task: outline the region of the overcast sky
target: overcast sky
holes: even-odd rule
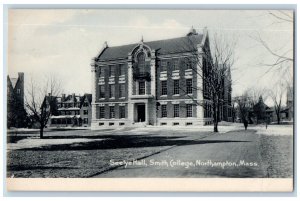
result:
[[[9,10],[8,25],[8,74],[13,77],[17,76],[17,72],[25,72],[26,83],[31,76],[36,78],[49,73],[54,74],[62,80],[64,93],[91,93],[91,78],[90,64],[93,57],[97,56],[106,40],[109,46],[113,46],[139,42],[143,35],[144,41],[148,41],[185,36],[192,25],[200,34],[206,26],[212,39],[216,32],[225,36],[230,40],[237,41],[234,68],[232,73],[233,85],[233,95],[239,95],[249,87],[261,87],[272,88],[278,81],[282,75],[276,70],[264,75],[268,67],[261,65],[275,62],[276,58],[271,55],[262,45],[253,39],[259,34],[271,48],[279,53],[288,52],[288,56],[292,57],[293,37],[293,28],[292,23],[283,23],[275,18],[266,11],[238,11],[230,10],[226,11],[182,10],[84,10],[79,9],[65,10],[54,9],[50,10],[19,10]],[[292,63],[283,63],[288,68],[292,68]]]

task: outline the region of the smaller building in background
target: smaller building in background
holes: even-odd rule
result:
[[[27,127],[26,117],[27,117],[26,111],[24,105],[24,74],[23,72],[19,72],[17,78],[12,78],[9,76],[7,76],[7,127],[9,128],[14,127],[18,128]]]
[[[49,119],[48,126],[49,127],[89,127],[91,124],[91,109],[92,95],[90,94],[84,94],[83,96],[77,95],[73,94],[69,95],[62,94],[62,96],[60,97],[56,97],[55,106],[53,111]]]

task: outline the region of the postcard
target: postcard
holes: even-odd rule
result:
[[[264,10],[138,9],[19,9],[9,8],[7,23],[7,101],[6,186],[8,191],[190,191],[197,192],[293,192],[294,164],[294,33],[294,10]]]

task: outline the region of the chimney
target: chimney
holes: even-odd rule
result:
[[[60,101],[64,102],[65,100],[65,94],[62,94],[62,100]]]
[[[72,93],[72,101],[75,102],[75,93]]]
[[[24,73],[22,72],[18,72],[18,76],[21,81],[24,81]]]
[[[106,48],[108,48],[108,44],[106,40],[103,45],[104,50]]]

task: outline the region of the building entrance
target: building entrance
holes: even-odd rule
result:
[[[137,112],[138,120],[137,118],[138,122],[145,122],[145,104],[140,104],[142,105],[137,105]]]

